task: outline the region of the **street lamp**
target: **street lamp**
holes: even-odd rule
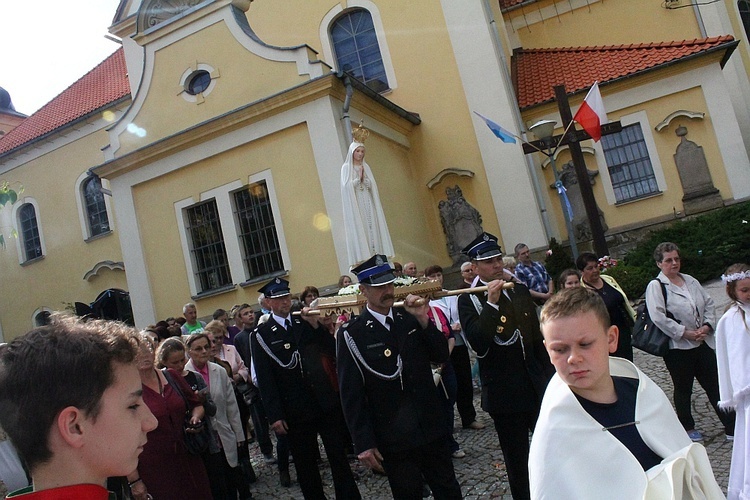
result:
[[[553,135],[556,123],[554,120],[542,120],[528,127],[534,136],[543,143],[546,150],[538,150],[543,154],[548,157],[554,174],[555,182],[555,187],[558,193],[565,222],[571,249],[574,261],[578,256],[578,252],[574,229],[572,222],[572,209],[558,171],[556,167],[555,156],[559,146],[554,144]]]

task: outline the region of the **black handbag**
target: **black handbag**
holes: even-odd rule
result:
[[[660,330],[653,322],[648,312],[647,303],[644,301],[638,308],[636,312],[636,320],[633,328],[632,339],[632,346],[644,351],[655,356],[664,357],[669,350],[669,345],[670,337]],[[667,299],[666,292],[666,285],[659,280],[655,280],[660,284],[664,298],[665,308]],[[672,320],[674,317],[668,310],[665,315]]]
[[[252,405],[254,401],[258,398],[259,394],[258,389],[255,385],[249,382],[241,381],[236,384],[236,389],[239,393],[242,399],[248,407]]]
[[[197,425],[191,424],[192,413],[187,399],[178,385],[173,379],[167,369],[162,370],[168,382],[173,388],[182,398],[186,406],[186,411],[183,424],[184,443],[189,453],[195,455],[200,455],[208,451],[211,439],[211,429],[206,423],[205,419]]]

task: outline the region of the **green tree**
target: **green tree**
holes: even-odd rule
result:
[[[16,182],[18,189],[13,189],[10,181],[0,181],[0,212],[7,206],[10,207],[18,200],[18,196],[23,193],[23,186],[19,183]],[[5,249],[5,236],[3,232],[4,228],[0,227],[0,247]],[[17,232],[14,228],[10,228],[10,237],[17,238]]]

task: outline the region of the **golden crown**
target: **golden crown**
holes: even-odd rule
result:
[[[353,138],[356,142],[360,143],[364,143],[370,134],[369,130],[363,127],[363,122],[360,122],[359,126],[352,133]]]

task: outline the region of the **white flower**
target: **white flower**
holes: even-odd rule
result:
[[[340,295],[355,295],[359,293],[359,284],[356,283],[340,289],[339,290],[337,294]]]

